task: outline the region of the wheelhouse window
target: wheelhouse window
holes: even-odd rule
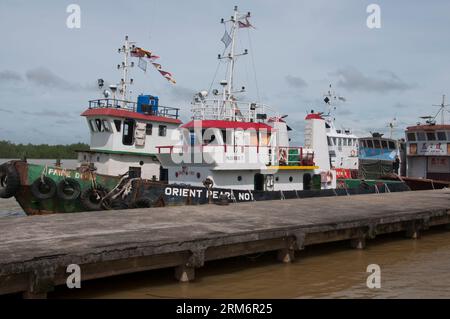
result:
[[[374,145],[372,140],[367,140],[367,147],[370,148],[374,148]]]
[[[444,132],[437,132],[437,139],[440,141],[444,141],[448,138],[446,138],[446,133]]]
[[[435,141],[436,140],[436,136],[434,132],[428,132],[426,133],[427,137],[427,140],[431,141]]]
[[[120,120],[114,120],[114,124],[117,132],[120,132],[121,131],[121,127],[122,121]]]
[[[146,126],[146,135],[152,135],[153,125],[151,123],[147,123]]]
[[[416,137],[415,133],[407,133],[407,137],[408,141],[416,141]]]
[[[395,150],[396,146],[395,148],[395,143],[393,141],[389,141],[388,143],[389,145],[389,149],[394,150]]]
[[[417,132],[417,140],[420,141],[424,141],[426,140],[426,136],[424,132]]]
[[[374,147],[378,149],[382,148],[381,147],[380,140],[374,140]]]
[[[381,144],[383,149],[387,149],[388,148],[387,141],[383,141],[385,140],[381,141]]]
[[[332,146],[332,141],[331,137],[327,137],[328,145],[328,146]]]
[[[134,135],[135,121],[131,119],[128,119],[124,121],[123,126],[123,130],[122,143],[125,145],[133,145],[134,141]]]
[[[94,120],[89,120],[89,123],[88,121],[91,131],[93,132],[97,132],[97,130]]]
[[[102,132],[103,131],[103,127],[102,122],[100,119],[95,119],[95,125],[97,129],[98,132]]]
[[[160,136],[166,136],[167,132],[167,126],[165,125],[159,125],[158,134]]]
[[[104,131],[107,132],[111,132],[112,128],[111,130],[111,126],[110,123],[106,120],[102,120],[103,128]]]

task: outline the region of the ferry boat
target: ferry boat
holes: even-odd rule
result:
[[[432,189],[437,188],[450,187],[450,124],[446,123],[445,119],[446,107],[448,106],[445,102],[445,95],[443,95],[441,104],[434,106],[439,106],[438,112],[433,116],[425,116],[421,117],[424,123],[418,122],[416,125],[407,127],[405,132],[406,138],[407,172],[405,182],[415,189]],[[440,114],[441,120],[439,124],[435,122]]]
[[[405,144],[404,140],[398,140],[391,138],[385,138],[382,133],[375,132],[367,137],[359,138],[359,178],[370,179],[376,179],[389,174],[393,173],[401,176],[405,176],[405,169],[404,171],[406,157],[405,156]],[[398,170],[394,169],[396,160],[398,163]]]

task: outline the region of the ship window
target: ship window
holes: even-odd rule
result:
[[[385,140],[381,141],[382,147],[382,148],[387,149],[388,148],[387,143],[387,141],[383,141]]]
[[[378,149],[382,148],[381,147],[380,140],[374,140],[374,147]]]
[[[111,131],[111,127],[109,122],[106,120],[102,120],[103,126],[104,131],[109,132]]]
[[[332,139],[329,137],[327,137],[328,145],[331,146],[332,146]]]
[[[114,120],[114,124],[117,132],[120,132],[121,130],[121,120]]]
[[[367,140],[368,149],[369,148],[374,148],[374,145],[372,140]]]
[[[342,146],[342,139],[340,138],[338,138],[338,146]]]
[[[439,141],[442,141],[446,140],[446,136],[445,132],[437,132],[437,137]]]
[[[102,122],[100,119],[95,119],[95,125],[97,129],[98,132],[102,132],[103,131]]]
[[[427,135],[427,139],[430,141],[432,141],[436,140],[436,137],[434,132],[427,132],[426,135]]]
[[[95,124],[93,120],[89,120],[89,125],[92,132],[97,132],[97,130]]]
[[[417,140],[420,141],[425,141],[426,137],[425,139],[425,133],[423,132],[417,132]]]
[[[123,126],[123,132],[122,143],[125,145],[133,145],[134,139],[134,133],[135,121],[131,119],[127,119],[129,120],[125,120]]]
[[[397,148],[395,147],[395,143],[392,141],[387,142],[389,143],[389,149],[395,150],[393,149]]]
[[[415,133],[407,133],[407,137],[408,141],[416,141],[416,137]]]
[[[152,135],[152,133],[153,125],[151,123],[147,123],[146,126],[146,135]]]
[[[157,135],[162,136],[166,136],[167,132],[167,126],[165,125],[159,125],[159,131],[158,129],[159,134]]]

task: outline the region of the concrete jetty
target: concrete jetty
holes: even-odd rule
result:
[[[347,240],[352,248],[364,248],[368,240],[382,234],[401,232],[412,238],[418,238],[421,232],[433,226],[450,225],[450,189],[439,190],[299,199],[232,204],[224,206],[215,205],[181,206],[112,211],[106,211],[7,218],[0,218],[0,294],[22,293],[25,298],[42,298],[57,285],[64,285],[69,275],[66,268],[73,263],[80,266],[82,281],[128,273],[162,268],[173,267],[176,278],[181,281],[194,280],[196,268],[204,266],[208,261],[268,251],[276,251],[280,261],[287,262],[294,260],[297,251],[314,244]]]

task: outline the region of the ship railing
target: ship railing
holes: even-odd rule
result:
[[[193,152],[208,153],[218,153],[222,152],[228,154],[244,154],[253,151],[257,154],[262,154],[263,158],[266,158],[265,162],[270,165],[287,166],[315,166],[314,159],[314,152],[308,151],[304,152],[303,147],[276,147],[264,145],[250,145],[204,144],[200,144],[190,145],[185,144],[181,145],[157,146],[158,154],[177,154]]]
[[[137,103],[135,102],[117,99],[103,98],[105,99],[89,100],[89,109],[106,108],[112,108],[124,110],[133,112],[137,112]],[[140,113],[148,115],[166,117],[178,119],[179,115],[179,109],[174,107],[170,107],[161,105],[155,106],[147,105],[143,105]]]
[[[272,117],[280,116],[269,106],[261,103],[237,101],[225,101],[217,99],[204,99],[206,100],[193,101],[191,111],[193,120],[227,120],[249,122],[263,122]]]

